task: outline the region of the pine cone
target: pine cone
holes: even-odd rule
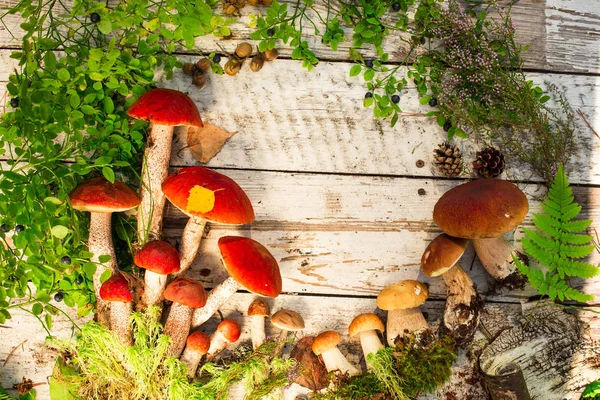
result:
[[[481,177],[488,178],[493,178],[499,176],[503,171],[505,167],[505,162],[504,155],[498,150],[493,147],[488,147],[476,153],[476,160],[472,162],[473,168]]]
[[[435,164],[442,174],[447,177],[456,177],[460,175],[463,169],[463,158],[459,149],[447,141],[438,145],[438,149],[434,149],[433,153],[434,153]]]

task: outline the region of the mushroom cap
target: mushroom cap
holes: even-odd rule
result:
[[[227,340],[232,343],[237,341],[240,337],[241,333],[240,327],[238,323],[234,321],[229,319],[224,319],[217,327],[217,332],[221,333],[225,338]]]
[[[282,280],[277,262],[270,252],[261,244],[249,238],[236,236],[224,236],[219,239],[218,244],[222,257],[222,261],[230,276],[234,279],[242,286],[251,292],[267,297],[277,297],[280,293],[282,289]]]
[[[312,345],[312,350],[316,355],[320,355],[324,352],[333,348],[341,341],[341,337],[338,332],[334,331],[325,331],[316,336]]]
[[[250,305],[248,309],[248,316],[260,316],[264,317],[269,316],[270,312],[270,309],[268,304],[265,300],[257,298]]]
[[[205,333],[201,331],[197,331],[190,334],[187,339],[186,344],[186,348],[191,350],[202,355],[207,353],[210,347],[210,337]]]
[[[102,300],[106,301],[117,302],[121,302],[128,303],[133,301],[133,299],[129,288],[129,284],[126,278],[120,273],[115,273],[107,280],[101,285],[99,293]]]
[[[136,102],[127,109],[127,114],[131,117],[162,125],[173,126],[181,125],[203,127],[203,123],[198,110],[194,102],[185,94],[176,90],[161,88],[157,88],[148,91],[138,98]]]
[[[349,326],[349,335],[352,337],[356,335],[366,331],[377,330],[383,332],[385,328],[383,323],[379,316],[373,313],[365,313],[359,315],[353,319]]]
[[[115,181],[111,183],[103,177],[86,180],[78,185],[76,189],[71,192],[70,197],[72,208],[82,211],[103,213],[122,212],[134,208],[140,204],[140,200],[137,194],[125,184],[119,181]]]
[[[379,294],[376,301],[377,307],[383,310],[387,310],[408,309],[418,307],[424,303],[428,296],[428,289],[426,285],[416,280],[404,280],[392,284],[384,288]]]
[[[444,234],[440,234],[428,245],[423,254],[421,260],[421,266],[424,273],[427,277],[433,277],[441,275],[454,266],[462,256],[468,244],[468,239],[457,238]]]
[[[442,195],[434,207],[433,216],[434,222],[446,233],[454,237],[470,239],[475,239],[499,237],[512,230],[523,221],[527,214],[529,209],[527,197],[517,186],[508,181],[497,179],[481,179],[468,182],[455,187]]]
[[[164,292],[165,299],[184,305],[191,308],[202,308],[206,303],[207,299],[207,295],[201,283],[192,279],[185,277],[178,277],[167,286]]]
[[[162,184],[162,191],[173,205],[189,216],[195,216],[212,222],[241,225],[253,222],[255,218],[253,207],[247,195],[237,183],[230,178],[207,168],[199,166],[180,168],[176,173],[169,175]]]
[[[168,242],[160,240],[154,240],[156,241],[147,242],[142,249],[137,252],[134,257],[134,263],[139,267],[158,274],[166,275],[174,273],[180,270],[180,259],[178,251]]]
[[[282,330],[290,331],[294,331],[301,330],[305,328],[305,323],[301,315],[297,312],[290,310],[282,309],[273,314],[270,318],[271,322],[278,328]]]

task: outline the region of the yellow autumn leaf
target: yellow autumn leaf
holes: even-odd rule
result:
[[[213,210],[215,205],[215,192],[223,189],[219,189],[214,191],[204,187],[196,185],[190,191],[186,208],[186,212],[192,212],[205,213],[209,212]]]

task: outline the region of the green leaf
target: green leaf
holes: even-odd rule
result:
[[[109,182],[114,183],[115,179],[115,175],[113,170],[109,167],[103,167],[102,169],[102,173],[103,175]]]
[[[423,105],[427,104],[431,99],[431,96],[422,96],[419,101],[420,104]]]
[[[357,64],[355,64],[350,70],[350,75],[351,77],[359,75],[362,69],[361,65]]]
[[[99,262],[102,263],[106,263],[110,261],[111,259],[111,255],[103,255],[99,256]]]
[[[37,303],[35,303],[32,307],[32,311],[33,315],[37,316],[41,314],[43,311],[43,307],[41,304]]]
[[[375,72],[373,69],[368,69],[364,74],[364,80],[366,81],[370,81],[374,78]]]
[[[70,230],[66,227],[62,225],[56,225],[52,227],[51,231],[53,236],[59,239],[63,239],[64,238],[69,234]]]
[[[81,111],[86,115],[91,115],[95,114],[96,111],[92,106],[88,105],[84,105],[81,107]]]
[[[112,25],[110,21],[106,19],[102,19],[101,21],[96,24],[97,27],[100,32],[104,34],[108,34],[112,32]]]
[[[62,68],[58,71],[57,76],[61,81],[65,82],[69,80],[71,76],[69,72],[66,68]]]

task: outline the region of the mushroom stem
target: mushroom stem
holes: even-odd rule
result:
[[[253,346],[254,351],[264,343],[266,337],[265,330],[264,317],[260,315],[250,316],[251,322],[251,339]]]
[[[409,309],[405,309],[389,310],[386,329],[387,339],[388,345],[393,347],[395,344],[395,339],[399,336],[404,336],[405,331],[414,332],[424,330],[430,328],[419,308],[411,308]]]
[[[343,374],[347,373],[351,376],[356,375],[360,373],[360,371],[350,363],[337,347],[338,346],[334,346],[334,347],[321,353],[322,358],[328,372],[339,370]]]
[[[169,126],[157,124],[153,124],[149,133],[145,150],[141,177],[142,181],[142,186],[140,196],[141,203],[139,207],[138,216],[138,233],[141,243],[145,243],[150,236],[159,237],[162,229],[162,218],[165,202],[165,197],[161,189],[162,183],[168,175],[168,170],[171,154],[171,148],[173,133],[173,126]]]
[[[289,331],[287,330],[282,330],[278,338],[278,343],[275,349],[274,350],[274,355],[276,356],[282,353],[285,346],[285,342],[287,338]]]
[[[130,320],[130,317],[133,310],[133,302],[114,302],[111,302],[110,311],[110,325],[111,329],[122,344],[128,347],[133,346],[132,332]]]
[[[512,245],[501,236],[494,238],[473,240],[475,251],[479,259],[486,270],[495,280],[502,280],[506,278],[517,271],[516,266],[512,259],[512,254],[513,250]]]
[[[199,353],[196,351],[191,350],[186,347],[186,348],[180,358],[181,362],[186,365],[187,369],[187,376],[192,379],[196,374],[197,368],[202,358],[203,354]]]
[[[376,330],[370,330],[359,333],[361,345],[365,359],[366,365],[370,370],[371,366],[367,359],[367,355],[373,353],[377,353],[380,349],[384,348],[377,334]]]
[[[446,286],[447,294],[446,304],[442,324],[449,332],[452,337],[460,344],[467,342],[472,338],[478,326],[480,316],[479,311],[480,306],[475,284],[457,263],[442,275]]]
[[[194,309],[176,302],[173,302],[172,306],[165,324],[164,334],[171,338],[171,343],[166,356],[178,358],[185,346],[189,331]]]
[[[159,274],[151,271],[147,269],[144,277],[145,285],[142,302],[146,307],[150,307],[156,305],[161,305],[163,298],[163,292],[164,292],[168,277],[168,275]]]
[[[96,263],[96,270],[93,276],[93,281],[96,298],[97,319],[99,324],[108,328],[110,321],[110,303],[101,299],[100,294],[100,288],[102,284],[100,280],[101,275],[108,269],[112,272],[117,271],[116,259],[113,247],[111,225],[111,213],[106,213],[90,212],[90,225],[88,242],[89,250],[93,254],[92,261]],[[103,255],[109,255],[110,259],[107,263],[101,264],[98,258]]]
[[[181,237],[180,248],[180,269],[174,276],[176,277],[184,274],[191,265],[196,256],[203,236],[206,220],[195,217],[190,217],[185,227]]]
[[[230,343],[220,331],[216,331],[211,338],[211,341],[206,360],[209,362],[217,355],[226,348],[229,343]]]
[[[193,315],[192,328],[198,327],[211,318],[214,313],[241,287],[234,279],[230,277],[211,290],[208,296],[205,306],[196,310]]]

